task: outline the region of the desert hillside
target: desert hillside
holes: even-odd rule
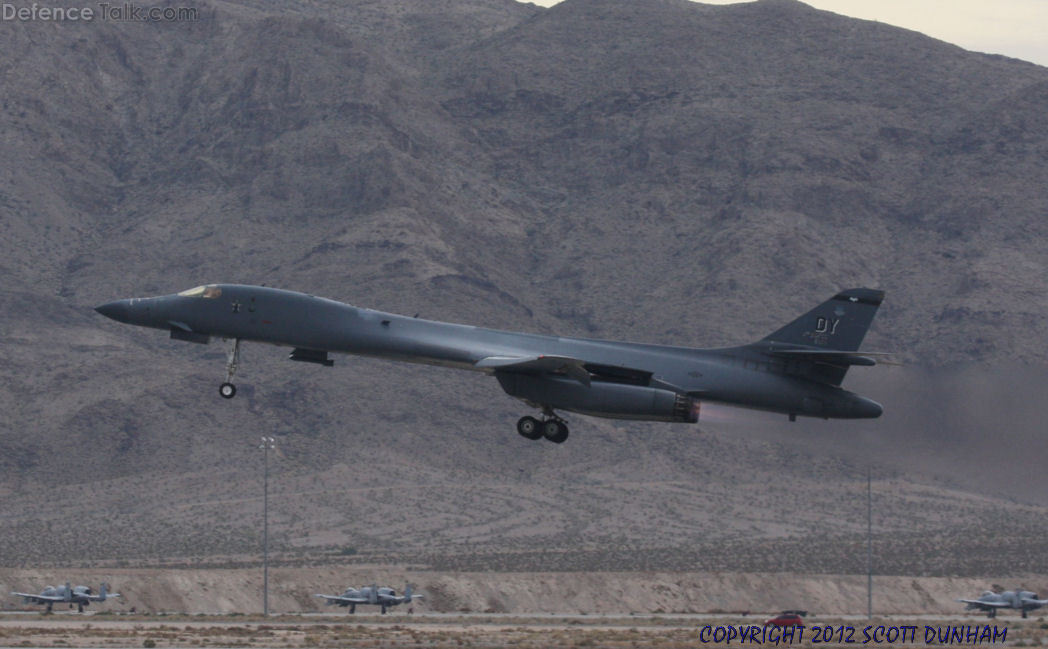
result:
[[[418,561],[433,570],[710,570],[852,572],[865,521],[865,474],[873,471],[883,574],[958,575],[1046,573],[1043,422],[1047,327],[1048,69],[1019,61],[969,52],[909,31],[823,12],[791,0],[712,6],[672,0],[568,0],[548,10],[507,0],[208,1],[183,22],[4,22],[0,42],[0,274],[0,565],[29,567],[54,562],[250,561],[259,544],[261,434],[278,437],[272,487],[274,548],[283,561]],[[339,357],[333,369],[287,362],[281,349],[247,344],[233,402],[218,398],[226,347],[189,345],[107,320],[91,308],[111,299],[165,293],[216,281],[276,285],[392,312],[515,330],[702,346],[734,344],[758,339],[844,287],[876,286],[888,296],[865,343],[906,366],[855,369],[844,384],[884,403],[886,415],[874,422],[796,422],[713,406],[695,426],[632,424],[576,417],[567,445],[528,444],[511,427],[529,408],[505,396],[492,379],[446,370]]]

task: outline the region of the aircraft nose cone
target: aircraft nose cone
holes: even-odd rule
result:
[[[125,323],[129,323],[130,309],[129,300],[117,300],[100,305],[95,308],[96,311],[105,316],[114,320]]]

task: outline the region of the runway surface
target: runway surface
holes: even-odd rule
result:
[[[695,614],[681,615],[524,615],[502,614],[465,615],[440,613],[324,616],[314,615],[247,616],[78,614],[66,612],[51,614],[9,612],[0,614],[0,645],[15,647],[216,647],[261,648],[296,647],[499,647],[560,649],[569,647],[681,649],[703,646],[743,646],[738,639],[715,641],[702,639],[702,628],[761,626],[764,617]],[[819,643],[826,647],[863,644],[863,629],[914,627],[912,643],[896,638],[892,646],[927,646],[925,629],[1006,629],[1009,646],[1023,640],[1028,645],[1040,643],[1048,634],[1042,627],[1043,620],[1004,616],[995,620],[969,615],[949,616],[899,616],[869,620],[864,616],[808,618],[804,639],[792,644],[806,647],[815,628],[835,630],[828,642]],[[848,638],[850,628],[852,643],[836,641]],[[885,640],[864,643],[889,645]]]

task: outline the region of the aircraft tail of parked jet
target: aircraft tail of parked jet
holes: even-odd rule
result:
[[[97,601],[104,602],[108,598],[121,597],[120,593],[108,593],[109,584],[104,581],[101,585],[99,593],[97,597]]]
[[[425,599],[424,595],[419,593],[415,593],[413,584],[408,583],[405,587],[400,603],[410,604],[412,601]]]

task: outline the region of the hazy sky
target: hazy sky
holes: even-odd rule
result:
[[[841,14],[890,24],[921,32],[932,37],[949,42],[970,50],[1002,54],[1048,66],[1048,0],[804,0],[807,5]],[[537,4],[545,6],[556,4],[558,0],[532,0]],[[709,4],[732,4],[731,0],[705,0]]]

